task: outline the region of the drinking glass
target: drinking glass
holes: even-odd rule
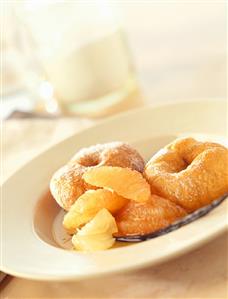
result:
[[[16,13],[26,32],[29,41],[30,53],[34,74],[39,74],[35,89],[45,104],[46,109],[59,111],[69,114],[80,114],[88,116],[102,116],[137,105],[140,100],[140,91],[125,34],[116,16],[113,5],[105,1],[77,1],[41,1],[28,0],[19,2],[16,8]],[[30,73],[30,79],[35,77]]]

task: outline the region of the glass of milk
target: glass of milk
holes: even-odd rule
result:
[[[98,0],[86,1],[75,0],[69,1],[29,0],[31,1],[22,1],[23,3],[18,10],[30,37],[33,41],[33,54],[36,53],[36,58],[42,71],[42,79],[39,83],[39,92],[41,97],[45,98],[47,105],[53,102],[53,99],[57,101],[59,109],[65,113],[74,114],[80,114],[88,116],[100,116],[109,114],[117,110],[121,110],[136,104],[140,95],[130,54],[124,33],[114,14],[113,7],[105,1]]]

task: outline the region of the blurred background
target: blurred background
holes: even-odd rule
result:
[[[124,1],[84,0],[59,1],[41,0],[2,0],[1,5],[1,117],[3,121],[3,134],[2,151],[4,156],[3,169],[4,179],[21,165],[44,149],[70,135],[92,125],[102,118],[144,105],[170,102],[174,100],[183,101],[191,99],[204,99],[213,98],[217,100],[226,97],[227,84],[226,71],[227,47],[226,20],[226,1],[209,0],[183,1],[128,0]]]
[[[2,30],[1,45],[2,67],[1,118],[41,116],[69,116],[102,117],[145,104],[176,100],[186,100],[191,98],[226,97],[226,55],[227,51],[226,22],[226,1],[156,1],[152,0],[142,1],[112,1],[92,0],[88,1],[22,0],[14,1],[6,0],[1,3],[2,9],[1,26]],[[30,112],[25,114],[18,112]]]

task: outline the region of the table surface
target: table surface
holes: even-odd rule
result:
[[[83,281],[66,283],[48,282],[38,282],[15,278],[6,278],[2,283],[2,298],[86,298],[90,299],[95,298],[205,298],[227,298],[228,294],[227,260],[228,246],[228,234],[223,234],[212,241],[191,252],[173,260],[154,267],[142,270],[134,271],[128,274],[118,274],[104,277],[97,279],[91,279]],[[10,175],[15,169],[32,157],[46,148],[64,138],[85,127],[93,125],[93,122],[88,120],[66,119],[60,119],[55,121],[45,120],[25,120],[21,121],[15,120],[6,121],[4,128],[3,149],[4,161],[3,170],[5,177]]]
[[[130,8],[126,1],[123,6],[126,17],[125,22],[138,71],[140,80],[148,102],[153,103],[175,99],[183,100],[191,98],[226,97],[226,53],[225,10],[223,1],[174,1],[170,2],[142,1],[140,6],[138,1],[132,1]],[[8,277],[1,283],[2,289],[1,298],[130,298],[228,298],[228,266],[227,262],[228,244],[228,234],[223,234],[212,241],[189,253],[155,267],[139,270],[126,274],[117,274],[99,278],[67,283],[58,282],[39,282],[16,278]],[[62,118],[54,120],[8,120],[4,122],[3,131],[2,149],[4,158],[3,165],[3,179],[7,177],[24,163],[53,144],[78,131],[94,124],[93,120],[74,118]]]

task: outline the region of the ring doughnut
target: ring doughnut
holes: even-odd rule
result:
[[[175,141],[162,149],[150,159],[145,168],[144,174],[151,186],[151,192],[164,197],[172,201],[181,206],[190,212],[195,210],[210,203],[217,198],[228,192],[228,149],[219,144],[208,142],[199,142],[192,138],[183,138]]]
[[[84,181],[82,177],[85,172],[93,167],[106,166],[113,166],[126,167],[143,173],[145,164],[143,159],[138,152],[129,145],[129,144],[121,142],[110,142],[112,143],[100,144],[82,149],[74,155],[72,159],[64,166],[55,172],[50,182],[50,189],[53,196],[59,205],[66,210],[69,210],[72,205],[81,194],[90,189],[96,189],[96,187],[91,186]]]
[[[118,232],[116,236],[143,235],[157,231],[168,226],[179,219],[187,215],[187,212],[181,207],[169,200],[153,194],[147,202],[140,203],[133,201],[129,201],[117,214],[115,218],[118,228]]]

